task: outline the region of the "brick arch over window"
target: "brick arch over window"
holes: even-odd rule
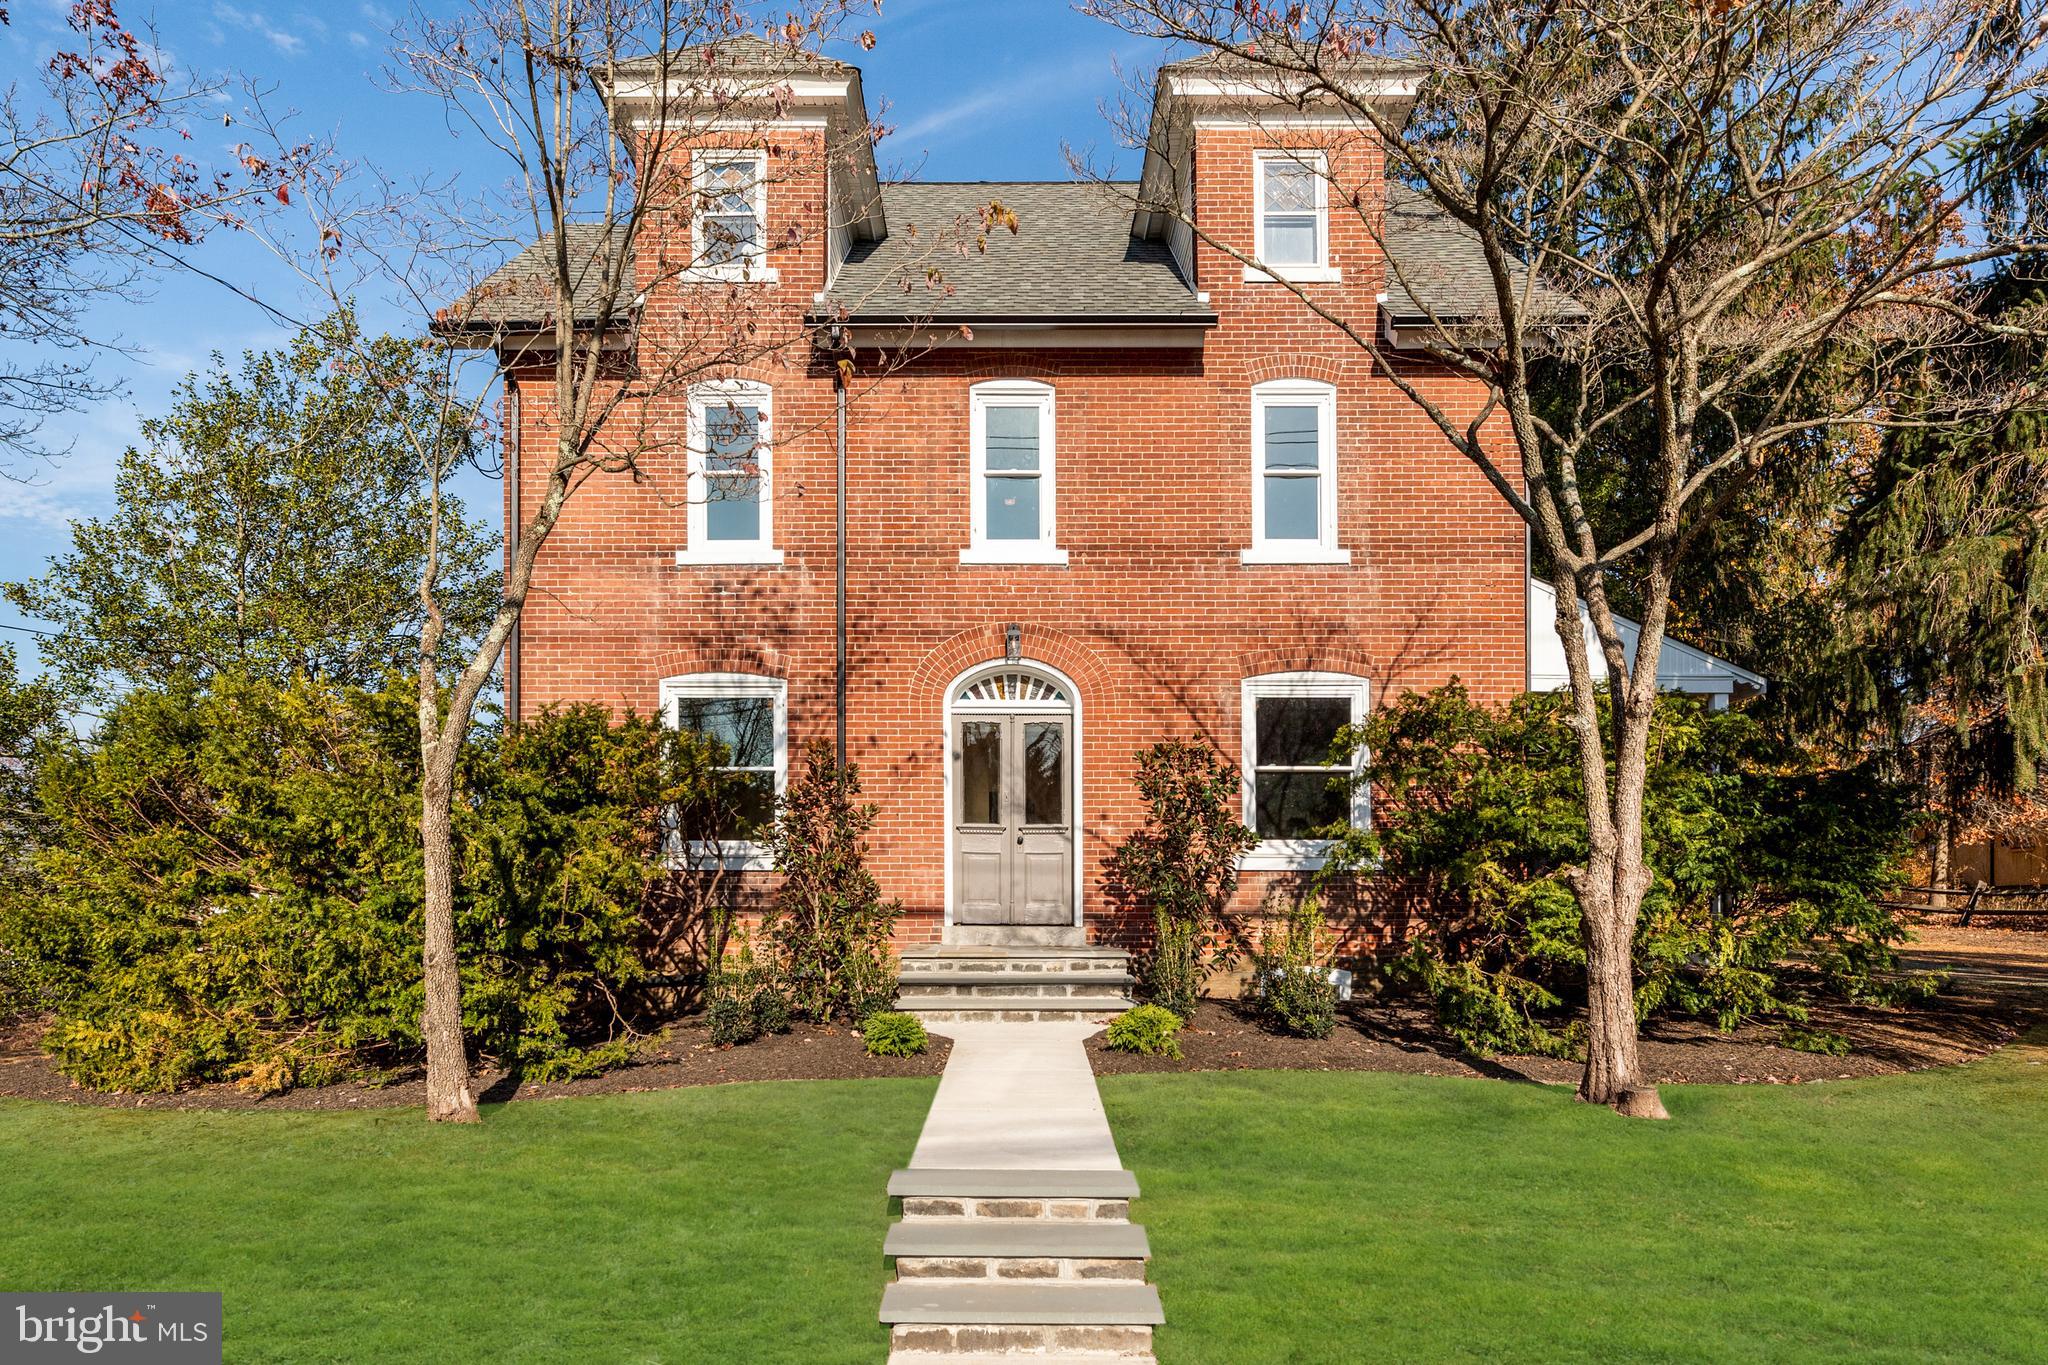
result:
[[[1282,379],[1301,379],[1317,381],[1335,386],[1340,385],[1348,370],[1354,373],[1360,357],[1339,358],[1315,354],[1270,357],[1246,369],[1246,386]]]
[[[1075,373],[1074,366],[1060,356],[1041,353],[1023,357],[1016,353],[990,353],[976,352],[962,358],[956,372],[958,376],[970,382],[994,378],[1034,379],[1049,382]]]
[[[1371,657],[1354,650],[1332,647],[1307,650],[1266,649],[1240,652],[1235,658],[1240,677],[1251,677],[1277,673],[1306,672],[1324,672],[1348,674],[1380,682],[1379,671]]]
[[[656,656],[656,677],[673,677],[703,673],[730,673],[782,678],[788,677],[788,664],[781,652],[776,650],[760,650],[741,645],[714,649],[694,649],[669,652]]]
[[[911,705],[935,714],[943,703],[943,690],[955,677],[980,664],[1001,661],[1005,656],[1005,625],[997,624],[961,632],[932,649],[916,666],[910,679]],[[1020,651],[1023,658],[1047,664],[1065,674],[1081,692],[1083,705],[1101,693],[1107,675],[1100,658],[1084,644],[1063,632],[1039,627],[1026,620],[1018,622],[1022,633]]]
[[[801,372],[786,364],[751,364],[729,365],[709,367],[691,377],[691,384],[707,384],[723,382],[748,382],[770,387],[802,377]],[[830,367],[820,367],[819,372],[829,374]]]

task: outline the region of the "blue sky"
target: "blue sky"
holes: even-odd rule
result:
[[[1061,0],[884,0],[881,15],[866,22],[879,39],[873,52],[847,44],[832,54],[862,66],[871,113],[895,130],[880,149],[883,166],[922,179],[1066,179],[1063,143],[1107,158],[1120,154],[1099,107],[1124,89],[1116,70],[1143,71],[1159,59],[1153,47],[1076,14]],[[321,5],[243,0],[122,0],[119,12],[131,25],[148,20],[169,59],[193,73],[238,72],[275,89],[270,105],[295,109],[302,134],[331,134],[342,153],[405,180],[416,174],[461,175],[486,184],[500,172],[448,132],[435,104],[378,88],[385,42],[401,0],[333,0]],[[46,438],[71,450],[58,463],[34,470],[32,483],[0,482],[0,581],[32,576],[69,543],[68,520],[109,510],[116,460],[136,440],[139,417],[164,411],[176,382],[218,350],[229,357],[280,342],[285,329],[256,307],[192,275],[173,272],[94,319],[102,333],[118,333],[131,354],[102,356],[99,374],[123,382],[126,393],[46,427]],[[67,36],[61,24],[67,0],[14,0],[12,27],[0,30],[0,79],[25,83]],[[315,306],[253,242],[227,234],[208,242],[199,263],[254,293],[297,310]],[[364,314],[381,327],[406,325],[395,311],[363,299]],[[495,516],[495,487],[476,480],[464,492]],[[33,635],[0,630],[33,668]],[[33,626],[0,606],[0,627]]]

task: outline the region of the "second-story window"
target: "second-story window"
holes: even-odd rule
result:
[[[1319,151],[1260,151],[1254,157],[1255,232],[1254,254],[1260,266],[1246,266],[1245,280],[1337,281],[1342,274],[1330,265],[1325,158]]]
[[[1326,383],[1306,380],[1279,380],[1256,385],[1252,393],[1252,544],[1241,556],[1245,563],[1348,563],[1350,555],[1337,544],[1335,389]]]
[[[732,277],[764,278],[764,226],[766,213],[765,156],[756,152],[700,151],[696,163],[697,197],[694,248],[700,272]]]
[[[773,538],[771,391],[764,385],[748,381],[722,381],[695,386],[691,392],[688,462],[688,546],[677,554],[678,563],[781,563]]]
[[[1068,558],[1056,540],[1056,451],[1053,389],[1036,381],[1010,380],[976,384],[971,391],[971,543],[961,554],[962,563],[1014,563],[1065,564]]]

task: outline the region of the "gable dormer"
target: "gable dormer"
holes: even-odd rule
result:
[[[648,217],[634,246],[636,276],[643,289],[665,279],[693,282],[752,282],[782,286],[803,301],[828,288],[856,244],[881,240],[887,229],[859,68],[751,36],[740,36],[619,65],[610,79],[611,102],[620,133],[636,156],[659,155],[667,165],[663,192],[674,208]]]
[[[1133,229],[1136,238],[1166,242],[1193,287],[1213,294],[1273,283],[1275,276],[1295,284],[1363,290],[1365,300],[1377,296],[1385,276],[1379,244],[1350,201],[1381,207],[1385,199],[1384,156],[1378,132],[1343,101],[1299,77],[1221,53],[1164,66],[1158,77]],[[1349,97],[1376,103],[1397,126],[1413,107],[1422,73],[1412,65],[1362,58],[1338,69]]]

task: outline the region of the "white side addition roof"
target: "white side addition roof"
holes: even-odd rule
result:
[[[1667,636],[1660,652],[1657,683],[1661,689],[1707,695],[1716,709],[1723,709],[1733,700],[1763,693],[1769,686],[1763,677]],[[1570,685],[1563,643],[1556,630],[1556,588],[1532,576],[1528,583],[1528,636],[1529,686],[1532,691],[1562,691]],[[1606,681],[1607,669],[1586,607],[1581,603],[1579,613],[1595,681]],[[1632,664],[1640,635],[1640,623],[1617,615],[1626,653]]]

